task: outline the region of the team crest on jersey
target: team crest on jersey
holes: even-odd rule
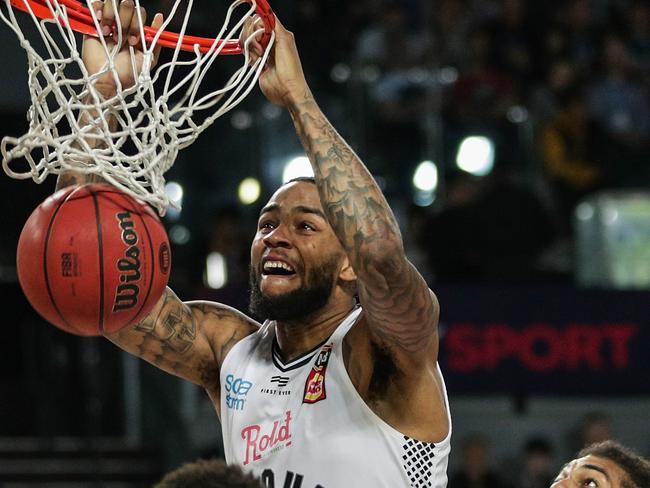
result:
[[[325,378],[327,366],[331,355],[332,348],[332,344],[326,344],[321,349],[317,356],[313,366],[306,381],[303,400],[303,403],[307,403],[312,404],[320,401],[326,399]]]

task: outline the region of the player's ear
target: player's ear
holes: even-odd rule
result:
[[[351,282],[357,280],[357,276],[354,270],[351,265],[349,260],[347,256],[344,256],[342,265],[341,269],[339,273],[339,279],[345,282]]]

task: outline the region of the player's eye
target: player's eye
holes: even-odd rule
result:
[[[258,226],[259,230],[263,231],[267,231],[271,230],[275,228],[275,225],[270,221],[261,221]]]
[[[314,231],[315,229],[312,225],[306,222],[304,222],[300,224],[300,228],[303,230],[305,230]]]
[[[599,486],[597,481],[591,478],[584,479],[580,486],[586,488],[598,488]]]

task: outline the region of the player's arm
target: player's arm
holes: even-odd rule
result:
[[[123,349],[170,373],[189,380],[211,391],[216,391],[219,384],[219,370],[225,356],[233,345],[257,329],[258,324],[233,308],[212,302],[182,302],[171,289],[167,290],[147,317],[139,323],[112,334],[106,334],[107,338]]]
[[[261,89],[272,102],[288,107],[298,134],[312,164],[321,200],[329,221],[347,253],[358,278],[359,296],[373,339],[388,346],[404,360],[399,362],[405,367],[421,365],[423,360],[429,363],[437,357],[438,343],[437,330],[438,302],[422,277],[406,257],[399,227],[389,206],[371,174],[354,152],[332,126],[316,103],[305,80],[292,34],[278,24],[276,31],[275,55],[260,80]]]
[[[370,330],[378,341],[393,346],[394,351],[415,359],[425,358],[431,360],[437,353],[437,335],[438,305],[435,297],[420,274],[407,259],[397,221],[376,182],[365,166],[324,116],[309,92],[305,92],[289,109],[300,138],[312,163],[321,200],[328,219],[344,248],[357,275],[358,293]]]
[[[127,351],[148,361],[164,370],[209,388],[217,387],[219,367],[228,350],[240,339],[256,329],[256,324],[242,314],[224,305],[208,303],[184,303],[168,288],[149,315],[139,323],[108,336],[111,341]],[[119,5],[119,16],[124,39],[138,47],[139,25],[133,0],[123,0]],[[97,39],[86,36],[83,47],[83,58],[88,73],[99,73],[105,62],[104,48]],[[132,85],[135,79],[133,68],[134,64],[126,43],[115,59],[115,70],[123,87]],[[80,171],[67,171],[58,176],[56,190],[70,185],[90,183],[102,181],[101,176]],[[93,2],[93,8],[100,12],[102,26],[112,26],[117,16],[112,10],[113,2]],[[107,75],[94,86],[107,100],[116,93],[116,81],[112,75]],[[86,128],[97,122],[97,114],[89,111],[79,113],[79,125]],[[92,147],[101,147],[103,141],[98,137],[87,137],[85,143]],[[162,25],[162,15],[157,15],[152,23],[154,29]],[[142,52],[136,52],[135,60],[136,70],[142,61]],[[141,18],[146,19],[146,13],[142,9]],[[111,48],[112,38],[105,40]],[[109,124],[115,124],[115,119],[109,119]],[[92,134],[92,130],[87,130],[86,134]]]
[[[119,13],[114,12],[112,1],[95,1],[91,4],[100,22],[100,27],[108,32],[112,31],[113,27],[119,17],[124,42],[114,59],[114,71],[123,87],[127,88],[135,83],[134,67],[139,71],[143,61],[143,54],[140,47],[139,17],[146,23],[147,13],[141,6],[139,16],[133,0],[122,0],[119,4]],[[99,39],[92,36],[85,36],[82,48],[82,56],[85,67],[89,75],[96,74],[103,70],[106,63],[106,54],[103,46]],[[105,148],[106,141],[102,139],[100,130],[93,134],[92,126],[101,122],[95,109],[90,108],[78,114],[78,125],[84,128],[86,135],[84,143],[89,149]],[[57,191],[67,186],[101,182],[105,181],[99,174],[89,173],[81,171],[65,171],[59,175],[56,185]],[[108,73],[93,82],[94,89],[107,101],[117,93],[117,81],[112,73]],[[163,22],[162,14],[157,14],[152,21],[152,28],[159,28]],[[114,46],[116,36],[105,36],[105,42],[110,51]],[[117,127],[117,120],[113,117],[108,117],[107,122],[111,131]],[[159,55],[160,46],[154,52],[154,66]],[[131,56],[129,46],[134,46],[134,57]],[[84,161],[79,161],[80,167]]]

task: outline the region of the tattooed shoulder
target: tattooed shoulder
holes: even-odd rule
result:
[[[153,320],[146,320],[141,322],[136,326],[136,330],[148,334],[153,335],[167,346],[171,350],[181,355],[186,354],[194,346],[197,330],[197,322],[196,317],[192,314],[190,309],[181,302],[173,302],[163,305],[159,315]]]
[[[200,311],[202,324],[206,333],[210,339],[211,346],[217,362],[221,365],[226,355],[233,346],[241,340],[259,329],[259,324],[242,313],[235,309],[225,305],[210,303],[200,303],[194,306]]]
[[[136,325],[106,337],[130,353],[142,358],[160,368],[171,373],[207,387],[213,386],[218,379],[218,371],[227,352],[237,342],[256,330],[255,322],[233,309],[223,305],[198,302],[183,302],[169,288],[148,317]]]

